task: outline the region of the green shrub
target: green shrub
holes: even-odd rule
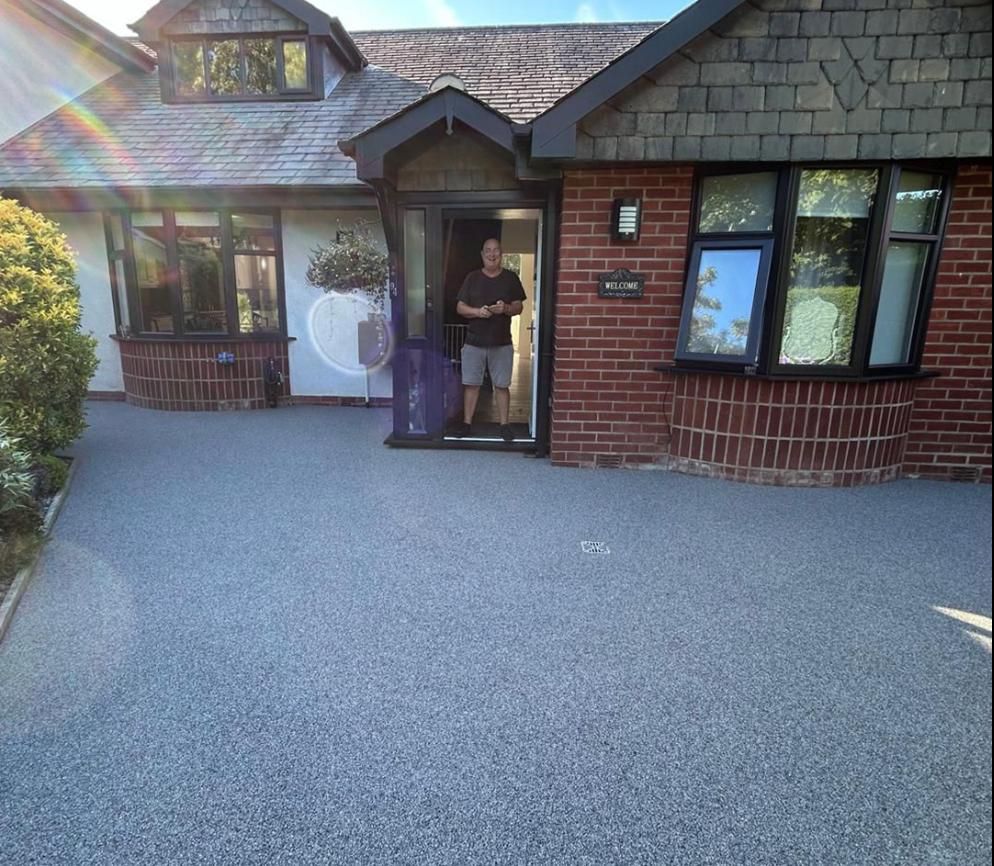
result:
[[[31,470],[31,461],[28,455],[20,449],[18,440],[8,434],[0,424],[0,547],[15,534],[33,532],[40,524],[40,518],[37,512],[33,495],[35,480]]]
[[[56,225],[44,217],[7,199],[0,198],[0,418],[26,451],[39,456],[69,444],[81,434],[85,426],[82,402],[96,365],[95,340],[80,333],[79,289],[75,282],[75,266],[71,252]]]
[[[69,469],[68,464],[62,459],[54,455],[44,455],[38,458],[35,471],[39,474],[40,489],[41,495],[50,496],[59,492],[65,484]]]

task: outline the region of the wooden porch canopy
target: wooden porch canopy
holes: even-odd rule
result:
[[[338,142],[339,149],[355,161],[357,178],[373,185],[379,181],[390,180],[387,157],[435,125],[444,122],[446,134],[452,134],[455,121],[459,122],[514,157],[515,150],[515,135],[527,130],[526,126],[515,124],[510,118],[476,98],[452,86],[447,86],[426,96],[352,138]]]

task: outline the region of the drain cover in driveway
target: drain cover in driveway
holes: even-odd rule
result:
[[[609,554],[610,552],[608,546],[605,542],[595,541],[581,541],[581,548],[584,553],[593,554]]]

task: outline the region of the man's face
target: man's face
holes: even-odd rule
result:
[[[502,254],[500,245],[497,241],[491,240],[485,243],[482,250],[482,260],[485,267],[492,270],[500,268],[501,264]]]

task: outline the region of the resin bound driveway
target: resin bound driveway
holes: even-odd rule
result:
[[[679,864],[990,864],[991,855],[991,489],[908,481],[854,491],[759,488],[653,472],[563,470],[517,455],[387,450],[380,443],[389,419],[381,410],[303,408],[232,414],[172,414],[97,403],[77,452],[82,462],[52,539],[0,651],[0,861],[7,863]],[[583,554],[583,540],[607,542],[609,555]]]

